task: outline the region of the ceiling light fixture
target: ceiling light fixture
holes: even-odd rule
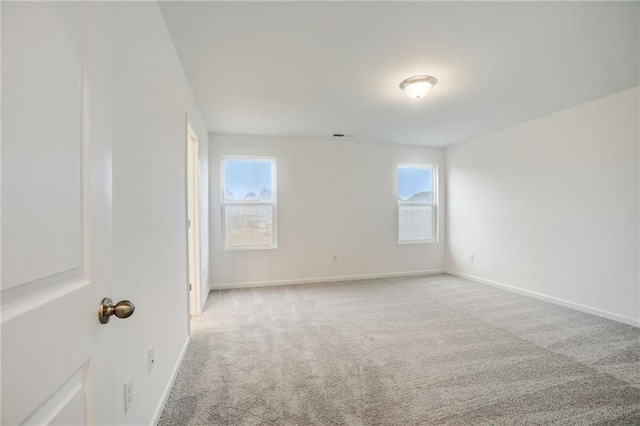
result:
[[[432,88],[437,83],[437,79],[435,77],[426,75],[419,75],[408,78],[401,82],[399,86],[405,93],[408,97],[416,99],[422,98],[428,94]]]

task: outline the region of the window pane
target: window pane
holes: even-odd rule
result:
[[[432,173],[430,168],[423,168],[407,166],[398,166],[398,198],[399,202],[416,203],[433,203]]]
[[[273,245],[273,208],[269,205],[248,205],[244,206],[224,206],[225,244],[228,247],[257,246],[269,245]]]
[[[429,205],[423,205],[399,204],[399,241],[416,240],[434,240],[433,229],[433,207]]]
[[[272,174],[272,170],[273,164],[271,160],[259,159],[223,159],[224,179],[224,196],[225,200],[252,200],[273,201]]]

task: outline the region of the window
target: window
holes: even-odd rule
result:
[[[436,214],[437,201],[436,186],[437,170],[436,166],[420,164],[398,164],[397,169],[398,232],[398,243],[425,243],[437,241]]]
[[[267,157],[230,157],[224,156],[222,160],[222,224],[224,249],[265,249],[277,247],[276,219],[276,159]]]

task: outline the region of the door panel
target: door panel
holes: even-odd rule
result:
[[[109,77],[103,71],[110,58],[98,52],[108,51],[108,37],[98,31],[108,31],[108,14],[102,15],[99,6],[57,2],[45,3],[10,3],[2,2],[2,244],[2,424],[61,424],[114,423],[113,357],[108,342],[115,338],[107,327],[97,322],[97,306],[102,297],[109,296],[111,245],[111,187],[110,138],[107,133],[109,116],[99,112],[109,110],[108,99],[99,96],[109,90]]]
[[[81,278],[81,234],[82,228],[79,166],[81,145],[80,94],[82,47],[81,10],[73,5],[46,7],[36,4],[31,7],[3,6],[2,97],[8,99],[3,112],[3,155],[9,157],[3,164],[3,174],[9,181],[2,188],[3,203],[8,206],[3,212],[3,235],[12,243],[11,250],[3,251],[3,290],[32,283],[37,280],[47,280],[49,284],[56,281],[53,277],[62,273],[72,276],[63,278],[64,283]],[[19,179],[19,185],[13,184],[13,179]],[[43,179],[43,172],[51,178]]]

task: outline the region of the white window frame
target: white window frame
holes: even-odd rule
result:
[[[221,184],[220,189],[222,242],[223,250],[228,251],[257,250],[278,249],[277,226],[277,158],[268,156],[221,155],[220,164],[220,178]],[[226,185],[224,164],[225,160],[257,160],[270,161],[272,164],[271,176],[272,188],[272,201],[250,200],[225,200],[224,194]],[[228,246],[226,238],[226,222],[225,211],[227,206],[272,206],[272,244],[244,246]]]
[[[418,163],[397,163],[394,171],[395,173],[395,185],[397,208],[397,213],[396,217],[397,221],[397,244],[429,244],[438,242],[438,173],[438,167],[436,164]],[[398,179],[398,171],[400,167],[405,168],[411,168],[428,169],[431,171],[433,203],[414,203],[414,205],[432,206],[432,233],[433,237],[432,239],[410,240],[400,240],[400,207],[403,203],[400,202],[400,198],[398,192],[398,188],[399,184]]]

